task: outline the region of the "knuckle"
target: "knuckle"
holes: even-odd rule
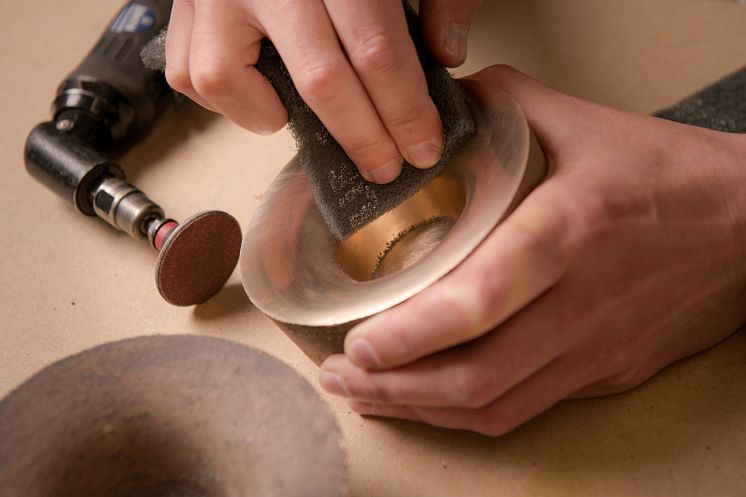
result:
[[[412,336],[413,335],[404,329],[393,335],[392,334],[393,340],[390,342],[396,344],[394,355],[394,357],[414,357],[418,355],[419,348],[418,346],[417,339]]]
[[[196,92],[208,100],[221,97],[227,90],[231,74],[230,67],[226,64],[215,62],[210,63],[202,63],[196,64],[192,71],[192,84]]]
[[[520,424],[520,420],[516,416],[509,412],[504,411],[500,412],[490,409],[485,409],[477,415],[475,431],[487,436],[494,437],[500,436],[505,434]]]
[[[357,70],[363,73],[380,74],[386,74],[395,71],[398,67],[399,63],[399,59],[394,41],[384,33],[378,32],[374,32],[363,37],[351,51],[350,56],[353,64]]]
[[[165,70],[165,77],[170,87],[179,92],[185,93],[191,90],[192,88],[191,78],[187,69],[173,64],[167,64]]]
[[[373,399],[378,402],[387,403],[391,402],[392,396],[387,388],[383,385],[377,382],[372,382],[366,389],[367,391],[363,392],[366,398]]]
[[[412,136],[421,133],[423,129],[428,129],[432,127],[425,125],[426,119],[431,113],[417,106],[408,105],[403,107],[396,113],[385,117],[386,125],[388,129],[393,130],[396,134],[400,134],[406,137]],[[436,114],[432,119],[438,119]]]
[[[369,402],[376,402],[389,403],[392,399],[391,387],[397,386],[389,382],[383,381],[375,377],[367,375],[362,376],[355,374],[346,374],[342,373],[343,383],[345,392],[349,397]]]
[[[592,380],[604,377],[609,374],[609,365],[605,358],[599,356],[581,357],[578,357],[578,361],[582,366],[585,376],[588,380]]]
[[[299,92],[308,100],[315,103],[327,103],[336,100],[339,94],[338,87],[338,83],[342,80],[343,68],[342,62],[334,59],[320,60],[306,63],[299,71],[295,81]]]
[[[641,384],[647,379],[649,375],[644,374],[642,370],[637,367],[613,376],[602,382],[599,385],[601,393],[605,395],[609,395],[622,392],[633,389]]]
[[[462,371],[458,376],[454,386],[449,393],[450,400],[452,404],[467,408],[479,408],[488,404],[492,401],[493,387],[493,383],[490,378],[484,371],[472,368]]]
[[[534,261],[542,267],[536,270],[542,269],[549,274],[561,274],[567,266],[569,253],[565,243],[566,222],[562,213],[556,211],[549,215],[555,218],[553,222],[545,221],[543,226],[539,224],[535,226],[529,226],[524,222],[513,224],[511,235],[516,247],[516,252],[522,254],[528,260]]]
[[[485,321],[484,317],[486,313],[483,302],[484,297],[482,295],[483,285],[475,285],[468,281],[463,284],[443,285],[440,290],[440,296],[438,303],[441,315],[449,316],[453,327],[461,333],[463,339],[473,338],[473,334],[481,332],[481,324]]]
[[[634,364],[636,359],[636,354],[632,347],[628,344],[624,343],[617,346],[611,353],[609,359],[609,363],[612,368],[617,371],[627,371],[631,368],[634,368]]]
[[[633,336],[627,335],[616,341],[607,354],[607,360],[611,371],[624,374],[629,371],[633,371],[639,369],[641,354],[639,340]]]
[[[640,344],[634,339],[627,338],[616,342],[602,353],[598,354],[587,359],[586,364],[586,375],[590,380],[601,379],[598,384],[601,391],[611,394],[627,390],[636,387],[647,378],[644,367],[644,362],[640,352]]]
[[[506,286],[503,279],[495,272],[490,271],[486,271],[479,274],[476,284],[479,301],[478,307],[479,311],[479,322],[484,323],[488,325],[492,323],[499,314],[501,306],[506,300]]]
[[[423,415],[423,413],[415,406],[406,408],[406,412],[409,417],[413,420],[418,422],[427,423],[427,416]]]
[[[631,204],[631,200],[625,197],[623,193],[602,189],[597,190],[589,189],[576,197],[573,213],[573,222],[579,233],[581,239],[587,242],[601,241],[614,233],[620,219],[625,217],[634,208]]]
[[[553,260],[557,251],[555,233],[551,230],[544,230],[539,227],[529,227],[524,223],[514,224],[514,229],[515,233],[512,234],[518,245],[523,252],[531,254],[541,259],[548,258]]]
[[[395,151],[393,144],[388,137],[374,136],[364,134],[357,136],[349,137],[346,141],[344,145],[345,150],[357,165],[366,169],[371,169],[377,167],[394,155]]]

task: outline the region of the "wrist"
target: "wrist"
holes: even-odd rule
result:
[[[700,245],[704,251],[703,256],[708,258],[712,269],[719,268],[718,273],[726,279],[733,277],[739,281],[746,282],[746,186],[746,135],[729,134],[696,127],[676,125],[668,130],[674,134],[660,134],[658,142],[663,148],[664,162],[672,166],[666,169],[665,190],[661,198],[677,199],[670,203],[663,201],[663,219],[668,213],[679,227],[675,230],[689,243]]]
[[[746,134],[733,134],[724,136],[729,148],[728,159],[724,160],[723,167],[728,169],[728,177],[732,180],[727,185],[727,193],[726,197],[730,206],[731,220],[734,237],[733,241],[740,266],[746,266]]]

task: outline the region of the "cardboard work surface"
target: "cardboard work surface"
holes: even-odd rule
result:
[[[27,132],[46,118],[57,84],[81,59],[121,4],[118,0],[29,0],[21,2],[0,1],[0,31],[4,33],[0,55],[0,161],[3,173],[0,194],[0,397],[53,361],[102,343],[140,335],[180,333],[221,337],[262,349],[290,364],[316,385],[317,368],[245,298],[237,272],[218,296],[196,308],[174,308],[160,299],[154,284],[155,251],[96,220],[82,216],[30,178],[23,168],[22,149]],[[717,347],[671,367],[633,392],[602,399],[565,402],[510,435],[495,439],[407,423],[362,418],[350,412],[342,400],[322,394],[335,413],[345,438],[353,496],[630,496],[634,495],[731,496],[746,494],[746,334],[739,332]],[[509,63],[561,90],[605,104],[649,113],[746,64],[746,6],[734,0],[624,0],[612,3],[592,0],[486,0],[471,35],[470,59],[458,73],[464,75],[493,63]],[[153,134],[121,160],[130,180],[163,206],[169,216],[182,220],[199,211],[215,207],[232,213],[244,227],[273,177],[295,153],[287,131],[268,137],[254,136],[205,111],[190,107],[166,115]]]

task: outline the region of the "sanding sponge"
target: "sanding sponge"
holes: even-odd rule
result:
[[[404,2],[409,29],[425,74],[430,94],[441,116],[444,131],[442,157],[433,168],[421,170],[405,162],[401,175],[391,183],[382,185],[367,182],[360,174],[352,161],[300,96],[278,52],[271,42],[265,38],[256,67],[271,83],[288,111],[289,128],[297,143],[299,160],[307,176],[316,203],[332,234],[338,239],[343,240],[366,224],[395,207],[416,192],[430,179],[439,173],[475,132],[475,126],[465,91],[451,76],[446,69],[435,62],[428,54],[418,27],[417,15],[408,3]],[[162,70],[165,66],[165,33],[161,33],[143,50],[142,59],[150,68]]]

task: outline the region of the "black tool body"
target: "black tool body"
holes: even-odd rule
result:
[[[136,0],[125,5],[113,19],[93,48],[76,69],[70,73],[59,87],[54,101],[52,121],[39,124],[31,132],[25,146],[25,162],[29,173],[56,193],[74,204],[79,211],[88,215],[94,215],[92,190],[104,177],[125,177],[121,169],[110,157],[129,148],[149,130],[163,110],[171,92],[162,73],[150,70],[141,63],[140,50],[168,23],[172,0]]]

